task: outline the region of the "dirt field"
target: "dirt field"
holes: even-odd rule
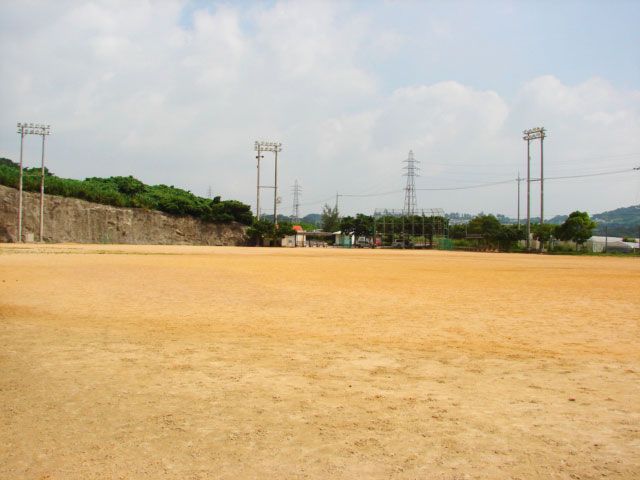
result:
[[[635,259],[409,251],[76,245],[0,245],[0,479],[404,478],[409,479],[640,479],[640,261]]]

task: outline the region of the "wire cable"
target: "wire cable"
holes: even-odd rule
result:
[[[498,185],[505,184],[513,182],[518,181],[517,179],[510,179],[506,180],[488,183],[474,185],[461,187],[434,188],[418,188],[415,190],[424,191],[443,191],[458,190],[462,190],[480,188]]]
[[[339,197],[372,197],[383,196],[400,193],[404,191],[404,189],[400,189],[398,190],[397,190],[386,192],[370,194],[338,194]]]
[[[607,172],[603,172],[591,174],[587,174],[566,176],[549,177],[545,177],[544,180],[550,180],[565,179],[580,178],[600,176],[611,175],[630,172],[638,169],[632,167],[631,169],[627,169]],[[540,177],[536,179],[532,179],[531,181],[540,181]]]

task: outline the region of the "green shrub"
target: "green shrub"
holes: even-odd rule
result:
[[[197,196],[188,191],[165,185],[148,186],[133,176],[101,178],[96,177],[88,178],[83,181],[58,177],[45,172],[45,192],[48,194],[79,199],[112,206],[142,208],[146,210],[157,210],[176,215],[188,215],[214,223],[224,223],[236,221],[246,225],[252,225],[253,217],[249,206],[240,202],[231,200],[223,201],[218,196],[211,200]],[[15,188],[19,188],[19,165],[7,159],[0,159],[0,184]],[[23,169],[23,190],[35,192],[40,191],[41,169]]]

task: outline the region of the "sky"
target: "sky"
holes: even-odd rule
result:
[[[517,214],[520,185],[520,215],[526,218],[527,182],[527,148],[522,131],[539,126],[547,129],[543,152],[539,141],[531,142],[530,179],[539,179],[543,160],[545,218],[581,210],[592,214],[640,203],[640,143],[640,1],[442,1],[269,1],[3,0],[0,6],[0,156],[19,161],[20,143],[16,122],[50,123],[51,134],[46,140],[46,165],[56,175],[74,179],[132,175],[145,183],[173,185],[201,196],[216,195],[250,204],[255,213],[257,174],[254,141],[282,142],[277,164],[278,212],[289,216],[294,210],[294,182],[299,182],[299,214],[320,213],[325,205],[337,205],[341,215],[373,214],[376,209],[403,209],[407,183],[407,158],[412,151],[419,174],[414,180],[418,209],[442,208],[446,212]],[[24,165],[40,166],[41,137],[25,137]],[[267,151],[261,161],[261,185],[275,186],[275,155]],[[530,215],[540,212],[540,182],[530,182]],[[273,188],[262,188],[260,213],[273,214]]]

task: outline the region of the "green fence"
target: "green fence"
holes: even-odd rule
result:
[[[438,239],[437,248],[440,250],[452,250],[453,248],[453,242],[451,239],[447,238],[440,238]]]

